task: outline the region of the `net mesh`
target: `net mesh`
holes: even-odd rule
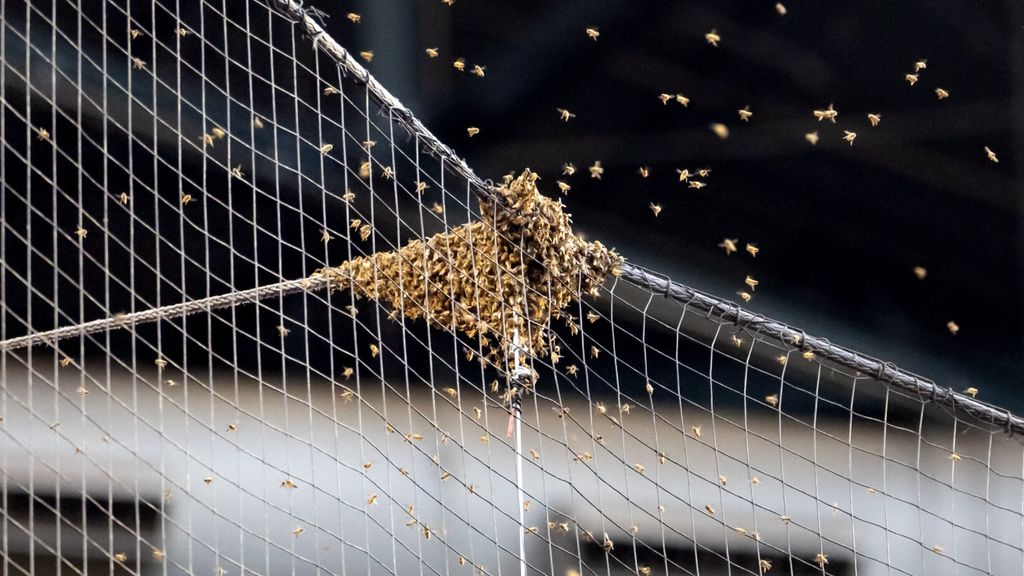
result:
[[[530,250],[522,232],[500,226],[524,209],[495,202],[499,190],[482,183],[318,26],[315,13],[294,2],[81,2],[12,0],[0,4],[2,179],[0,253],[0,557],[3,574],[356,574],[1011,574],[1024,570],[1024,451],[1013,433],[1024,430],[1019,418],[628,264],[604,268],[591,296],[586,248],[565,269],[555,266],[550,243]],[[457,230],[490,230],[467,263],[443,242],[419,260],[400,257],[402,248]],[[350,290],[326,272],[363,261],[362,289]],[[383,264],[431,262],[440,268],[411,280]],[[462,324],[428,319],[441,295],[451,317],[469,314]],[[495,274],[509,274],[523,299],[496,289]],[[509,406],[522,403],[515,432]]]

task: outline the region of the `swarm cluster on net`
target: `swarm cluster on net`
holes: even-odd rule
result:
[[[550,319],[562,318],[573,332],[579,329],[574,318],[563,309],[586,294],[595,296],[608,274],[618,274],[623,258],[599,242],[586,242],[572,232],[570,215],[564,212],[562,202],[543,196],[536,187],[537,175],[526,169],[519,177],[506,176],[502,186],[494,190],[500,201],[480,197],[481,219],[422,240],[415,240],[396,251],[355,258],[339,266],[321,270],[316,273],[328,277],[333,290],[353,289],[359,295],[390,304],[397,315],[412,319],[423,318],[434,327],[457,330],[478,340],[487,362],[511,370],[513,334],[519,333],[519,350],[529,357],[556,356],[558,351],[551,339]]]

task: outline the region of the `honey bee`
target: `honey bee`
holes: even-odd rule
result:
[[[321,154],[326,156],[328,154],[332,151],[334,147],[333,144],[328,143],[321,145],[320,150]]]
[[[350,22],[355,23],[360,23],[361,21],[361,15],[357,13],[351,12],[346,14],[346,17]]]
[[[257,115],[253,117],[252,123],[254,128],[257,129],[262,129],[264,126],[264,124],[261,117]]]
[[[408,433],[405,435],[405,439],[410,442],[423,440],[423,435],[418,433]]]
[[[714,508],[711,504],[706,504],[705,509],[706,513],[711,516],[714,516],[716,512]]]
[[[745,249],[748,253],[750,253],[752,257],[756,257],[756,256],[760,250],[756,245],[747,242]]]
[[[606,553],[611,553],[614,549],[614,543],[609,537],[606,532],[604,535],[604,540],[602,544],[602,547]]]
[[[964,393],[970,395],[973,399],[977,395],[979,391],[977,388],[973,387],[968,387],[968,388],[964,390]]]
[[[467,133],[469,137],[472,137],[480,133],[480,129],[476,127],[468,127],[467,129]]]
[[[956,462],[960,462],[962,457],[958,454],[954,452],[949,455],[948,459],[951,461]]]
[[[485,434],[481,435],[479,441],[480,439],[481,444],[486,445],[489,443],[489,436]]]
[[[601,165],[601,160],[596,160],[593,165],[588,168],[591,178],[600,180],[604,172],[604,169]]]
[[[806,351],[801,354],[804,359],[809,361],[814,359],[815,358],[815,354],[811,351]]]
[[[482,415],[482,410],[478,407],[473,407],[474,416],[477,420],[481,419]]]
[[[138,57],[134,57],[132,61],[133,62],[133,66],[136,70],[140,70],[144,69],[146,63],[140,58]]]
[[[818,143],[819,138],[818,131],[807,133],[804,136],[805,138],[810,144],[815,145]]]
[[[701,438],[702,434],[701,430],[701,426],[693,426],[691,429],[692,434],[697,438]]]
[[[136,29],[132,29],[131,31],[130,29],[130,36],[132,40],[133,40],[140,36],[141,34],[140,30]]]
[[[738,110],[738,113],[741,121],[745,122],[749,122],[749,119],[753,116],[753,112],[750,110],[750,106],[748,105],[742,109]]]
[[[453,399],[456,399],[458,396],[458,391],[453,387],[446,387],[443,391]]]
[[[62,367],[66,367],[71,366],[72,362],[71,358],[65,356],[59,361],[59,365]]]
[[[758,284],[759,286],[759,281],[755,279],[748,275],[744,281],[745,285],[750,287],[751,291],[755,291]]]
[[[913,271],[914,275],[920,280],[924,280],[927,275],[927,269],[922,266],[914,266]]]
[[[280,483],[280,487],[288,489],[295,489],[299,486],[291,479],[285,479]]]
[[[565,163],[562,167],[562,175],[566,176],[570,176],[574,175],[576,171],[576,166],[572,163]]]
[[[444,210],[443,206],[436,202],[432,204],[431,210],[437,214],[443,214]]]
[[[377,344],[372,343],[368,345],[370,350],[372,358],[376,358],[380,351],[378,346],[377,345]]]
[[[329,242],[332,238],[332,237],[329,232],[325,229],[321,231],[321,240],[324,244],[325,243]]]
[[[920,59],[914,62],[913,67],[915,72],[919,72],[922,70],[927,68],[927,59]]]
[[[958,333],[960,328],[958,324],[954,321],[951,320],[947,322],[946,326],[950,333],[954,335]]]
[[[362,51],[358,54],[367,62],[372,62],[372,61],[374,57],[374,52],[372,51]]]
[[[919,75],[915,73],[913,74],[909,73],[905,75],[906,82],[911,86],[915,85],[919,79]]]
[[[231,169],[231,175],[239,179],[244,179],[244,173],[242,170],[242,165],[240,164]]]
[[[556,183],[561,193],[567,195],[571,188],[569,184],[563,181],[559,180]]]
[[[185,28],[183,27],[179,27],[176,32],[180,37],[184,37],[188,35],[189,31]]]
[[[214,139],[212,135],[205,132],[201,138],[203,143],[203,148],[209,147],[213,148],[214,144]]]
[[[485,77],[485,71],[487,67],[479,65],[474,65],[471,70],[471,74],[481,78]]]
[[[289,329],[283,324],[281,324],[277,326],[277,330],[278,332],[280,337],[285,337],[290,333],[290,329]]]
[[[437,58],[439,55],[439,48],[427,48],[426,47],[425,52],[429,58],[434,59],[432,58]]]
[[[168,362],[165,360],[161,358],[157,358],[154,362],[155,365],[161,370],[167,366]]]
[[[88,230],[79,225],[76,229],[74,233],[81,239],[85,239],[86,238],[88,234]]]
[[[359,230],[359,236],[362,241],[366,241],[372,233],[372,227],[368,224],[362,226]]]
[[[779,401],[778,396],[775,394],[765,397],[766,402],[773,407],[777,406]],[[784,356],[779,358],[785,358]]]
[[[378,494],[374,493],[368,496],[367,500],[367,504],[370,505],[376,505],[378,501],[379,497]]]
[[[881,114],[869,113],[868,112],[867,117],[872,127],[876,127],[879,125],[881,118]]]
[[[460,57],[453,62],[453,66],[456,70],[461,72],[465,70],[465,59]]]
[[[707,186],[705,182],[694,180],[690,180],[688,183],[688,187],[692,189],[701,189]]]
[[[531,449],[529,450],[531,458],[536,461],[536,460],[540,459],[540,454],[535,449]]]
[[[325,96],[330,96],[336,94],[338,94],[338,90],[332,86],[325,86],[327,87],[323,88],[322,93]]]
[[[650,170],[648,166],[641,166],[638,170],[639,175],[643,178],[648,178],[650,173]]]
[[[750,481],[753,486],[756,486],[760,484],[760,480],[759,477],[755,476],[753,477],[752,477]]]
[[[79,394],[85,396],[90,394],[90,391],[86,388],[83,386],[81,386],[77,388],[78,395]]]
[[[204,484],[209,485],[213,484],[214,478],[215,477],[209,476],[208,476],[203,479]]]
[[[787,14],[787,10],[785,6],[780,2],[775,4],[775,8],[777,13],[781,16],[783,16]]]
[[[597,41],[600,35],[598,28],[594,27],[587,27],[585,30],[586,35],[592,40]]]
[[[834,123],[837,116],[838,116],[838,111],[834,110],[834,106],[831,102],[828,107],[824,110],[814,110],[813,113],[814,116],[819,122],[826,119]]]
[[[297,537],[303,534],[305,530],[304,527],[298,526],[300,527],[296,527],[293,531],[293,536]]]
[[[722,40],[716,29],[712,29],[712,30],[705,34],[705,38],[708,43],[713,46],[717,48],[719,42]]]
[[[941,100],[948,98],[950,94],[949,93],[948,91],[942,88],[936,88],[935,93],[938,99]]]
[[[654,391],[654,388],[652,384],[648,381],[645,385],[645,389],[648,394],[649,395],[653,395]]]
[[[667,460],[667,458],[664,452],[659,450],[658,454],[658,458],[659,464],[665,464]]]
[[[722,487],[727,486],[728,482],[728,480],[727,476],[723,475],[719,475],[719,482]]]
[[[355,395],[353,391],[346,388],[339,393],[339,396],[345,404],[350,403]]]
[[[577,375],[578,371],[578,367],[575,365],[571,365],[566,367],[566,372],[570,375],[575,377]]]
[[[182,192],[181,199],[181,204],[183,205],[187,205],[191,202],[193,198],[191,194],[183,193]]]
[[[43,128],[44,127],[40,127],[36,129],[37,140],[42,141],[49,140],[50,134],[47,129]]]
[[[749,293],[745,291],[738,291],[737,293],[745,303],[750,301],[752,299],[752,295]]]
[[[233,432],[237,431],[238,427],[237,423],[229,423],[227,427],[227,431],[232,432]]]
[[[350,367],[345,367],[342,372],[343,377],[347,380],[354,374],[354,369]]]
[[[943,547],[939,545],[935,545],[930,549],[934,552],[933,553],[941,555],[944,551]]]
[[[563,108],[556,108],[557,111],[561,120],[567,123],[571,118],[575,118],[576,114],[572,113],[568,110]]]
[[[673,99],[673,94],[663,93],[658,96],[659,101],[660,100],[663,105],[667,105],[668,102]]]
[[[127,555],[123,552],[119,552],[114,555],[114,559],[118,562],[121,563],[125,563],[127,560]]]
[[[661,204],[651,203],[649,205],[650,210],[651,210],[655,217],[658,217],[662,210]]]
[[[847,141],[852,146],[857,135],[855,132],[844,130],[843,140]]]
[[[737,251],[737,245],[738,239],[725,238],[722,242],[718,244],[718,247],[723,248],[728,256],[733,253]]]
[[[690,100],[689,98],[681,94],[676,94],[675,97],[676,102],[685,107],[688,107]]]
[[[819,568],[823,569],[828,563],[828,556],[822,553],[818,553],[815,557],[815,563],[819,565]]]
[[[151,553],[153,560],[161,561],[166,558],[166,553],[159,549],[153,549]]]
[[[987,146],[985,146],[984,149],[989,160],[995,163],[999,163],[996,153]]]
[[[728,128],[725,124],[719,123],[714,123],[710,125],[710,128],[716,136],[723,140],[728,138],[730,133]]]

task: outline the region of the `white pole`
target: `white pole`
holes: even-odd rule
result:
[[[516,480],[520,527],[519,534],[519,546],[520,576],[526,576],[527,572],[526,554],[525,550],[526,540],[525,514],[523,484],[523,472],[521,420],[521,409],[522,379],[524,370],[520,363],[520,343],[518,330],[515,330],[513,336],[513,352],[514,358],[513,385],[518,388],[510,399],[510,418],[514,418],[515,422]]]

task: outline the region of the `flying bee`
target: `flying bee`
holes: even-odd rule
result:
[[[601,161],[597,159],[592,166],[588,167],[588,171],[589,171],[592,178],[600,180],[604,172],[604,169],[601,165]]]
[[[834,110],[834,106],[831,102],[828,107],[824,110],[814,110],[813,113],[814,116],[819,122],[823,120],[828,120],[833,123],[835,123],[835,120],[838,115],[838,111]]]
[[[571,365],[566,367],[566,371],[569,375],[574,376],[576,376],[578,372],[578,367],[575,365]]]
[[[924,280],[927,275],[927,269],[922,266],[916,266],[912,269],[915,275],[919,280]]]
[[[951,320],[947,322],[946,326],[950,333],[954,335],[958,333],[960,328],[958,324],[954,321]]]
[[[597,41],[600,35],[600,33],[597,27],[587,27],[585,30],[586,35],[592,40]]]
[[[370,505],[376,505],[378,501],[379,497],[378,494],[374,493],[368,496],[367,500],[367,504]]]
[[[676,94],[675,97],[676,102],[685,107],[688,107],[690,100],[689,98],[681,94]]]
[[[140,30],[136,29],[132,29],[130,32],[130,36],[132,40],[133,40],[140,36],[141,34]]]
[[[264,124],[261,117],[257,115],[253,117],[252,124],[255,129],[262,129],[264,126]]]
[[[760,250],[756,245],[747,242],[745,250],[749,253],[750,253],[752,257],[756,257],[756,256]]]
[[[479,134],[480,130],[478,127],[468,127],[467,129],[467,133],[469,137],[472,137],[478,134]]]
[[[117,562],[124,563],[127,561],[127,556],[124,552],[121,552],[114,554],[114,558]]]
[[[354,374],[354,369],[351,367],[345,367],[342,372],[343,377],[347,380]]]
[[[193,198],[191,194],[183,193],[182,192],[181,199],[181,204],[183,205],[187,205],[191,202]]]
[[[76,229],[74,233],[81,239],[85,239],[86,238],[88,234],[88,230],[83,227],[80,224]]]
[[[280,487],[288,489],[296,489],[298,486],[291,478],[283,480],[280,484]]]
[[[179,27],[176,32],[180,37],[184,37],[188,35],[189,31],[185,28],[183,27]]]
[[[427,48],[426,47],[425,52],[429,58],[434,59],[432,58],[437,58],[439,55],[439,48]]]
[[[844,130],[843,140],[847,141],[852,146],[857,135],[855,132]]]
[[[742,109],[738,110],[738,113],[741,121],[745,122],[749,122],[749,119],[753,116],[753,112],[750,110],[750,106],[748,105]]]
[[[728,480],[727,476],[723,475],[719,475],[719,482],[722,487],[727,486]]]
[[[737,293],[745,303],[750,301],[752,299],[752,295],[749,293],[745,291],[738,291]]]
[[[650,209],[656,218],[658,217],[662,210],[661,204],[651,203],[650,202],[649,207]]]
[[[751,291],[756,290],[756,286],[759,285],[759,281],[748,275],[745,280],[744,284],[750,287]]]
[[[688,187],[692,189],[701,189],[707,186],[705,182],[694,180],[690,180],[688,183]]]
[[[879,125],[881,118],[881,114],[869,113],[868,112],[867,117],[872,127],[876,127]]]
[[[634,463],[634,468],[639,474],[643,474],[645,470],[644,466],[640,463],[636,463],[635,465]]]
[[[576,171],[576,166],[572,163],[565,163],[562,167],[562,175],[566,176],[570,176],[574,175]]]
[[[816,145],[819,139],[818,131],[813,132],[807,133],[804,135],[805,139],[812,145]]]
[[[324,244],[325,243],[329,242],[332,238],[332,237],[329,232],[325,229],[321,231],[321,240]]]
[[[785,6],[780,2],[779,2],[775,4],[775,6],[776,12],[781,16],[783,16],[787,14],[787,10]]]
[[[987,146],[985,146],[984,149],[989,160],[997,164],[999,161],[996,153]]]
[[[685,182],[689,179],[690,175],[689,169],[676,169],[678,176],[678,182]]]
[[[239,179],[244,179],[244,173],[242,170],[242,165],[240,164],[231,169],[231,175]]]
[[[915,72],[919,72],[922,70],[927,68],[927,59],[920,59],[914,62],[913,67]]]
[[[561,193],[567,195],[571,188],[569,184],[563,181],[559,180],[556,183]]]
[[[919,79],[919,75],[915,73],[913,74],[907,73],[905,77],[906,82],[911,86],[915,85]]]
[[[722,40],[716,29],[712,29],[712,30],[705,34],[705,38],[708,43],[713,46],[717,48],[719,42]]]
[[[305,530],[304,528],[300,526],[301,527],[296,527],[293,531],[294,536],[298,537],[299,536],[303,534]]]
[[[718,247],[723,248],[727,255],[731,255],[732,253],[737,252],[737,245],[738,239],[725,238],[722,242],[718,244]]]
[[[530,453],[531,457],[533,460],[537,460],[540,458],[540,454],[534,449],[530,449]]]
[[[485,77],[485,71],[487,67],[479,65],[474,65],[471,70],[471,74],[481,78]]]
[[[359,236],[362,241],[366,241],[372,233],[372,228],[368,223],[359,229]]]
[[[375,358],[379,353],[379,347],[375,344],[372,343],[368,345],[371,353],[371,356]]]
[[[435,201],[432,206],[431,210],[437,214],[443,214],[444,210],[443,206]]]
[[[456,70],[461,72],[465,70],[466,62],[465,64],[465,59],[460,57],[453,62],[453,66]]]
[[[815,557],[815,563],[819,565],[819,568],[823,569],[828,563],[828,556],[822,553],[818,553]]]
[[[648,178],[650,173],[650,170],[648,166],[641,166],[638,170],[639,175],[643,178]]]
[[[140,58],[138,57],[134,57],[133,60],[133,66],[136,70],[140,70],[144,69],[146,63]]]
[[[567,123],[571,119],[576,117],[576,114],[572,113],[568,110],[563,108],[556,108],[557,111],[561,120]]]
[[[973,387],[968,387],[968,388],[964,390],[964,393],[970,395],[973,399],[977,395],[979,391],[977,388]]]
[[[374,52],[372,51],[362,51],[358,54],[367,62],[372,62],[372,61],[374,57]]]
[[[949,93],[948,91],[940,87],[935,89],[935,93],[938,99],[941,100],[948,98],[950,94]]]
[[[361,21],[361,15],[357,13],[351,12],[346,15],[346,17],[350,22],[355,23],[360,23]]]
[[[36,129],[37,140],[42,141],[49,140],[50,134],[47,129],[40,127]]]
[[[716,136],[723,140],[728,138],[730,134],[729,128],[725,124],[719,123],[711,123],[710,128]]]
[[[811,351],[806,351],[801,354],[804,359],[809,361],[814,359],[815,358],[815,354]]]
[[[662,103],[663,105],[667,105],[668,102],[673,99],[673,94],[663,93],[658,96],[658,98]]]
[[[452,399],[456,399],[458,396],[458,391],[453,387],[446,387],[445,389],[444,387],[444,392],[449,395]]]

